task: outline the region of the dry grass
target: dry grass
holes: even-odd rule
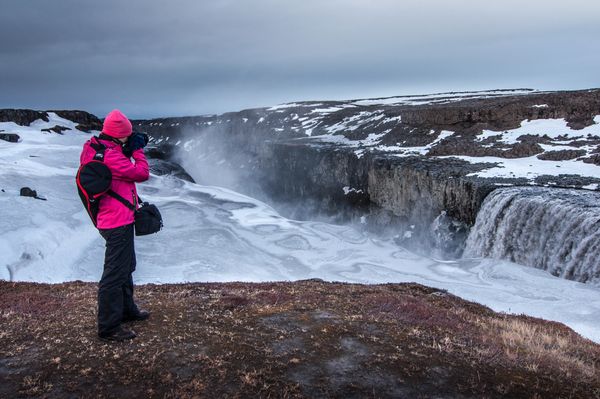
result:
[[[535,371],[540,364],[558,365],[563,370],[571,373],[576,372],[590,378],[597,377],[596,365],[600,360],[598,351],[590,352],[585,350],[585,346],[581,344],[582,339],[576,336],[573,331],[563,328],[552,328],[548,326],[543,326],[524,319],[514,318],[499,318],[489,320],[488,326],[502,341],[507,355],[520,354],[531,362],[528,367]]]
[[[305,397],[421,397],[600,398],[600,378],[596,370],[600,354],[600,346],[582,338],[563,325],[523,316],[508,316],[437,290],[415,284],[362,285],[305,281],[290,283],[225,283],[140,286],[136,292],[137,300],[153,313],[150,321],[133,325],[139,336],[132,343],[108,344],[98,341],[95,334],[96,285],[79,282],[55,285],[0,282],[0,397],[147,397],[151,398],[238,397],[292,398]]]

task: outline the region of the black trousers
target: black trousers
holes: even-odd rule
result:
[[[133,298],[133,283],[132,274],[136,266],[136,260],[134,244],[134,224],[110,229],[99,229],[100,233],[106,242],[104,269],[99,285],[98,294],[98,334],[104,334],[111,333],[119,328],[123,318],[135,315],[139,312]]]

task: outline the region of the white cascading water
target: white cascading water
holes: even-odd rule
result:
[[[580,190],[531,187],[514,187],[494,190],[485,200],[468,237],[464,257],[490,257],[500,259],[507,259],[513,262],[546,270],[554,275],[573,280],[600,285],[600,193]]]

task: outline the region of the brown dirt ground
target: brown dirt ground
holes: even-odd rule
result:
[[[77,282],[54,285],[0,281],[0,397],[156,397],[179,398],[259,397],[272,398],[324,397],[353,398],[376,397],[413,398],[600,398],[600,377],[597,370],[600,359],[600,346],[582,338],[562,324],[521,316],[498,314],[483,306],[463,300],[445,292],[414,284],[360,285],[311,281],[264,283],[205,283],[138,286],[136,293],[139,304],[153,313],[149,321],[131,324],[139,337],[126,343],[106,343],[96,339],[96,284]]]

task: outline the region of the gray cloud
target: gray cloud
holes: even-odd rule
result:
[[[292,3],[280,0],[126,1],[83,2],[72,0],[42,1],[12,0],[4,3],[0,21],[0,107],[63,108],[86,109],[101,116],[116,106],[132,117],[214,113],[297,100],[337,99],[439,91],[515,87],[530,87],[542,89],[573,89],[599,86],[600,48],[600,4],[582,0],[568,2],[546,1],[408,0],[307,0]]]

